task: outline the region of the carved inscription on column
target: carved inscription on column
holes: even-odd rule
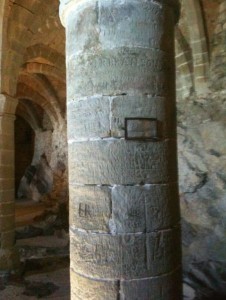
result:
[[[180,288],[173,284],[179,278],[172,273],[180,268],[180,232],[177,226],[179,209],[176,184],[177,180],[176,145],[174,54],[174,26],[175,20],[174,5],[179,5],[176,0],[135,0],[129,1],[113,0],[83,1],[63,0],[67,6],[67,46],[68,50],[67,63],[67,92],[69,112],[69,159],[70,203],[71,207],[70,211],[71,269],[80,275],[76,279],[72,277],[72,298],[110,300],[122,297],[130,300],[149,299],[179,300]],[[151,118],[159,121],[161,138],[158,142],[125,141],[125,118]],[[137,124],[138,131],[146,131],[146,124]],[[115,296],[115,280],[118,285],[118,292]],[[107,294],[106,281],[110,286]]]
[[[180,257],[180,249],[175,249],[175,238],[178,238],[179,231],[175,229],[155,233],[141,234],[123,234],[114,236],[107,234],[98,234],[84,233],[74,230],[71,236],[71,246],[72,268],[76,270],[78,273],[91,278],[107,279],[118,279],[122,278],[126,279],[139,278],[143,278],[160,275],[170,272],[178,267],[178,260]]]
[[[146,215],[146,227],[148,232],[163,228],[167,229],[176,224],[180,222],[180,211],[178,195],[178,190],[177,183],[173,183],[168,185],[154,185],[150,187],[146,187],[146,190],[144,194],[145,199]],[[149,195],[150,192],[150,197]]]
[[[70,196],[71,209],[70,216],[70,225],[74,228],[79,228],[96,232],[109,232],[109,222],[111,215],[111,199],[110,190],[108,187],[104,187],[72,186]]]
[[[117,236],[113,237],[109,235],[85,234],[75,231],[71,236],[71,247],[72,267],[80,274],[93,278],[103,278],[101,279],[109,278],[116,279],[120,277],[121,263],[121,255],[119,239]]]
[[[179,205],[177,187],[176,182],[171,184],[161,185],[149,185],[140,187],[134,186],[118,186],[113,188],[112,193],[112,209],[113,213],[112,218],[116,229],[116,233],[151,232],[157,230],[170,228],[178,224],[180,220],[179,215]]]
[[[180,247],[176,247],[174,242],[180,238],[180,232],[179,228],[175,228],[171,230],[165,230],[158,232],[154,232],[147,235],[147,256],[148,260],[147,264],[149,272],[156,275],[162,274],[167,271],[173,270],[178,266],[178,262],[180,262],[181,254]]]
[[[93,207],[88,204],[83,203],[79,203],[79,217],[84,218],[92,218],[95,214]]]
[[[132,49],[126,48],[122,50],[121,49],[103,50],[101,54],[95,55],[97,54],[76,55],[70,58],[70,73],[76,70],[79,75],[74,84],[74,91],[77,97],[90,96],[96,94],[112,95],[130,91],[138,90],[145,94],[145,93],[159,96],[169,95],[173,89],[173,79],[170,75],[172,71],[171,67],[173,58],[174,57],[160,50],[146,49]]]
[[[134,118],[125,118],[125,139],[130,140],[152,141],[156,141],[160,140],[161,136],[158,124],[159,122],[157,119],[153,118],[140,118],[136,117]]]
[[[94,97],[91,101],[86,99],[78,101],[73,101],[69,102],[67,106],[68,112],[68,133],[69,131],[68,138],[71,139],[80,138],[101,137],[106,137],[110,136],[110,121],[109,117],[110,111],[110,101],[108,97]]]
[[[145,214],[145,204],[144,200],[142,196],[142,191],[136,187],[127,187],[119,186],[113,188],[112,193],[112,212],[113,210],[112,218],[116,228],[116,233],[127,233],[146,232],[146,224],[144,216]]]
[[[122,263],[122,265],[121,278],[137,278],[145,276],[146,271],[147,267],[146,254],[145,250],[146,250],[145,246],[146,236],[145,234],[141,234],[137,235],[122,235],[121,238]]]
[[[139,1],[128,4],[121,3],[120,6],[106,4],[106,1],[100,0],[99,22],[101,30],[100,33],[100,39],[101,43],[105,48],[109,48],[113,45],[119,47],[126,46],[129,41],[130,45],[164,49],[171,52],[173,49],[172,36],[165,30],[164,26],[170,28],[172,23],[172,19],[168,18],[166,13],[164,13],[164,7],[153,2],[143,2]],[[110,26],[108,25],[110,20]],[[120,36],[120,39],[117,37]]]
[[[172,112],[172,107],[174,103],[171,96],[169,95],[165,97],[153,97],[146,95],[140,96],[123,95],[125,96],[101,97],[93,97],[91,101],[86,99],[68,102],[68,138],[70,139],[101,137],[106,137],[110,136],[110,130],[111,132],[111,136],[116,137],[125,137],[125,118],[129,116],[133,118],[141,115],[144,118],[155,118],[158,120],[158,124],[162,137],[176,137],[175,122]]]
[[[138,96],[126,95],[122,96],[113,97],[111,104],[111,134],[116,137],[124,137],[125,133],[125,126],[124,121],[127,116],[134,117],[141,116],[144,118],[156,118],[159,122],[159,127],[162,137],[174,138],[176,137],[175,122],[174,118],[171,118],[175,115],[172,113],[174,104],[173,97],[169,95],[165,97]]]
[[[148,183],[176,181],[177,177],[176,174],[177,170],[174,162],[176,154],[175,147],[175,141],[170,141],[147,143],[132,142],[128,143],[122,140],[116,140],[112,141],[104,141],[101,143],[96,142],[76,143],[69,145],[72,158],[73,166],[70,171],[71,173],[71,178],[76,178],[81,184],[127,184]]]

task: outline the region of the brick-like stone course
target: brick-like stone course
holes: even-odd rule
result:
[[[179,270],[181,257],[180,246],[179,212],[177,183],[175,93],[174,56],[174,26],[178,17],[179,1],[143,1],[100,0],[95,2],[86,0],[74,1],[61,0],[61,18],[66,28],[68,129],[69,151],[70,220],[71,257],[72,279],[72,299],[142,299],[160,299],[166,295],[171,300],[179,300],[181,291],[180,276],[170,276],[175,270]],[[143,137],[143,140],[126,140],[130,129],[133,136]],[[155,131],[146,128],[150,123],[143,118],[150,118],[155,125]],[[125,123],[128,118],[138,119],[132,124]],[[152,284],[157,286],[152,292]],[[145,285],[142,292],[138,289]],[[110,294],[105,296],[108,288]]]

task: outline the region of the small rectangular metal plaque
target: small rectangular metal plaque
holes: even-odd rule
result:
[[[130,140],[141,140],[146,141],[147,140],[154,141],[159,140],[158,135],[158,123],[157,119],[151,118],[126,118],[125,121],[125,139]]]

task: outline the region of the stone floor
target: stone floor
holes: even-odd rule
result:
[[[41,270],[43,271],[34,271],[26,273],[22,278],[15,277],[11,277],[7,285],[8,286],[0,287],[0,299],[5,300],[31,300],[40,299],[69,300],[70,298],[69,268],[69,266],[64,266],[51,271]]]
[[[32,300],[39,299],[70,300],[69,260],[68,253],[65,246],[67,242],[65,238],[59,238],[56,236],[42,236],[29,239],[22,239],[18,240],[17,245],[22,257],[20,274],[11,275],[8,279],[7,284],[0,282],[0,300]]]
[[[36,229],[44,226],[41,223],[34,220],[45,212],[45,207],[43,204],[25,201],[16,204],[16,219],[17,233],[24,229],[28,226],[28,230],[25,234],[24,238],[19,237],[16,244],[20,252],[22,265],[20,274],[10,276],[7,284],[6,284],[0,280],[0,300],[30,300],[41,299],[64,300],[69,300],[70,298],[69,260],[69,239],[67,234],[63,231],[54,231],[54,234],[50,235],[35,235],[34,229],[30,228],[34,225]],[[184,284],[184,300],[195,300],[195,291],[188,286]],[[26,234],[29,235],[29,232],[36,236],[26,237]]]
[[[0,279],[0,300],[32,300],[39,299],[70,300],[69,259],[69,243],[68,234],[63,230],[54,230],[50,235],[46,234],[44,228],[48,222],[54,221],[54,215],[50,217],[47,221],[35,221],[47,210],[44,204],[25,200],[16,202],[16,236],[18,237],[16,245],[20,253],[21,261],[21,267],[20,274],[11,275],[8,279],[7,283]]]

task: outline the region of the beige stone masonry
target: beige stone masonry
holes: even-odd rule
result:
[[[120,299],[129,300],[134,299],[181,300],[181,260],[178,192],[177,181],[175,84],[174,47],[174,27],[179,17],[179,1],[173,0],[97,0],[62,0],[60,8],[61,19],[66,28],[67,96],[69,159],[71,288],[71,299],[102,299],[115,300]]]
[[[14,128],[15,112],[18,101],[15,99],[9,96],[1,94],[0,97],[0,270],[1,274],[3,274],[10,271],[18,266],[18,257],[17,253],[14,248],[15,241],[14,234],[15,224],[14,181]]]

